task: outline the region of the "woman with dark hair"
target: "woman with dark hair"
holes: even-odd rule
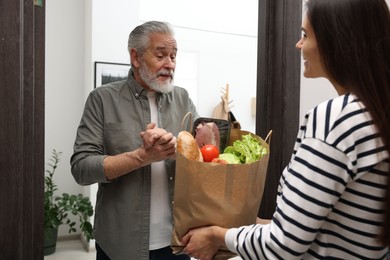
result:
[[[390,188],[389,183],[390,161],[390,12],[385,0],[309,0],[306,4],[306,14],[302,23],[302,37],[295,46],[301,51],[304,62],[304,76],[310,78],[325,77],[330,81],[338,93],[338,97],[320,104],[306,114],[298,135],[291,160],[283,172],[279,184],[276,210],[271,220],[260,220],[254,225],[229,229],[213,226],[190,230],[183,238],[186,252],[198,259],[210,259],[222,245],[245,259],[318,259],[328,258],[349,259],[386,259],[390,243]]]

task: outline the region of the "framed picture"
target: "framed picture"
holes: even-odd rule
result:
[[[111,82],[123,80],[127,78],[128,72],[130,68],[130,64],[118,63],[102,62],[99,61],[95,62],[95,78],[94,87],[96,88],[103,85]]]

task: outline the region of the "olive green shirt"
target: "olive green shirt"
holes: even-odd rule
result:
[[[144,144],[139,132],[146,130],[146,125],[151,122],[151,115],[146,90],[135,81],[130,70],[128,79],[108,84],[94,89],[88,97],[85,106],[74,145],[74,152],[71,158],[72,173],[77,183],[82,185],[99,184],[95,209],[94,230],[95,239],[99,245],[111,259],[131,259],[144,260],[149,259],[149,233],[151,186],[151,165],[145,166],[109,182],[104,175],[103,164],[104,156],[113,155],[135,150]],[[183,126],[182,121],[187,113],[191,111],[194,122],[199,116],[185,88],[175,87],[173,91],[167,94],[158,94],[157,99],[159,126],[176,136],[182,130],[189,130],[190,123]],[[167,168],[170,198],[173,202],[173,192],[175,164],[175,160],[166,160],[165,164]]]

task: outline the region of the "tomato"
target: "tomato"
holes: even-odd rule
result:
[[[207,144],[200,148],[200,152],[201,151],[204,161],[205,162],[211,162],[213,159],[218,157],[219,155],[219,148],[212,144]]]

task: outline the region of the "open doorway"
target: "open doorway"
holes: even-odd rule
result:
[[[0,27],[2,32],[0,50],[2,59],[0,72],[3,85],[0,91],[2,113],[0,115],[2,124],[0,139],[2,147],[1,154],[1,175],[2,173],[0,204],[1,209],[0,218],[2,234],[0,238],[1,251],[0,259],[43,259],[43,197],[44,151],[44,106],[45,30],[45,6],[34,6],[32,1],[24,0],[20,2],[10,1],[3,3]],[[293,45],[299,33],[300,22],[301,0],[285,0],[281,1],[259,0],[257,92],[256,132],[261,135],[270,129],[278,129],[272,141],[273,154],[269,165],[270,187],[266,193],[271,204],[265,208],[263,215],[273,211],[272,202],[276,177],[285,160],[289,149],[283,149],[286,145],[285,141],[291,141],[291,131],[295,136],[298,116],[293,113],[299,100],[299,86],[296,75],[299,71],[299,56],[290,53],[289,46]],[[73,77],[68,74],[60,74],[59,81],[63,77]],[[67,48],[72,47],[72,39],[68,39]],[[77,73],[85,73],[84,68]],[[56,50],[61,53],[61,47]]]

